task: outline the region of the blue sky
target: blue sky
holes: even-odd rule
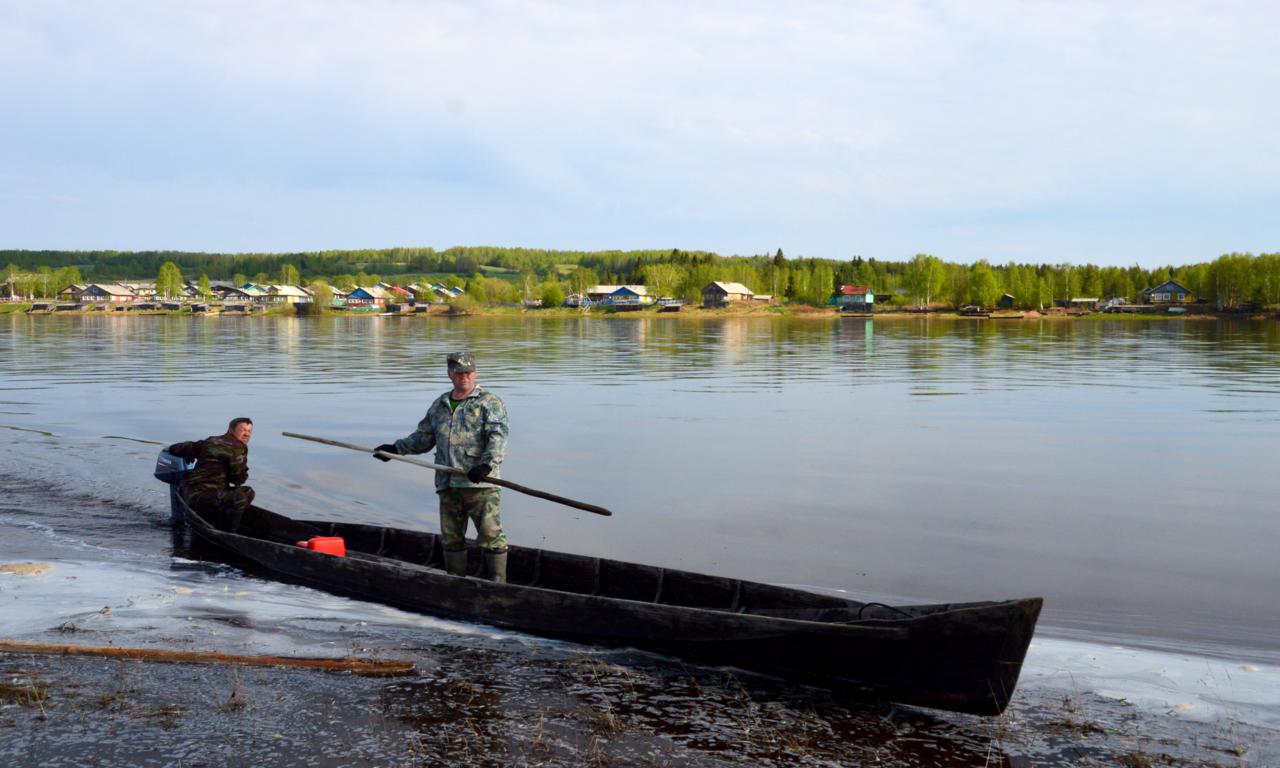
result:
[[[0,2],[0,248],[163,249],[235,251],[482,244],[577,249],[687,248],[748,255],[782,248],[791,256],[901,260],[923,251],[954,261],[1180,264],[1211,259],[1227,251],[1280,251],[1280,55],[1276,51],[1280,4],[1145,2],[626,3],[544,2],[9,2]]]

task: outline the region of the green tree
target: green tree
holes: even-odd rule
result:
[[[652,293],[660,297],[672,295],[686,276],[686,271],[676,264],[655,262],[644,266],[641,273],[643,283],[650,288]]]
[[[946,277],[946,272],[941,259],[924,253],[915,255],[907,268],[907,289],[919,304],[926,306],[941,294]]]
[[[170,298],[180,295],[184,285],[181,271],[173,261],[167,261],[161,266],[156,279],[156,290],[159,295],[165,298]]]
[[[489,302],[489,298],[484,279],[478,274],[467,280],[464,290],[466,295],[473,301],[479,303]]]
[[[569,279],[570,287],[573,293],[583,294],[592,287],[599,284],[599,278],[597,274],[594,270],[581,266],[577,266],[571,273]]]
[[[562,305],[565,299],[564,291],[561,287],[559,282],[555,280],[548,280],[541,286],[541,291],[542,307],[547,308],[558,307]]]
[[[285,285],[298,285],[301,281],[299,270],[291,264],[286,263],[281,266],[280,271],[280,284]]]
[[[207,300],[211,299],[213,294],[211,288],[211,283],[207,274],[201,274],[197,285],[199,294],[202,299]]]
[[[997,279],[996,274],[986,260],[979,260],[970,268],[969,285],[969,296],[971,303],[984,307],[990,307],[995,305],[1000,295],[1000,286]]]
[[[329,283],[321,279],[317,279],[310,284],[309,288],[312,298],[312,307],[317,311],[321,311],[331,306],[333,298]]]

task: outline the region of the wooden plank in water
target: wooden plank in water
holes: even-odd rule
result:
[[[47,655],[90,656],[165,663],[191,663],[260,666],[296,667],[329,671],[347,671],[364,676],[401,676],[414,674],[415,668],[412,662],[393,660],[379,660],[359,657],[337,658],[293,657],[227,654],[216,652],[178,651],[174,650],[109,646],[95,646],[0,640],[0,653],[27,653]]]

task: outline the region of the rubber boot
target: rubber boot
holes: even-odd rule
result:
[[[458,576],[466,576],[468,554],[466,549],[461,550],[453,551],[446,550],[444,554],[446,569],[449,575]]]
[[[506,583],[507,579],[507,549],[499,551],[485,551],[484,554],[486,573],[491,581],[499,583]]]

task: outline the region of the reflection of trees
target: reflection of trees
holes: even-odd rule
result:
[[[738,387],[770,388],[789,381],[849,379],[849,368],[873,373],[876,380],[928,385],[950,380],[1010,387],[1127,381],[1150,386],[1199,384],[1221,390],[1280,387],[1274,373],[1280,358],[1280,325],[1274,322],[1150,320],[1098,317],[1079,320],[1008,321],[931,319],[767,318],[540,318],[200,317],[142,317],[112,312],[90,315],[8,316],[3,319],[5,372],[14,377],[77,377],[88,381],[258,378],[287,384],[296,378],[360,387],[409,382],[445,385],[443,354],[462,347],[476,350],[487,382],[497,388],[502,381],[578,379],[625,385],[638,380],[722,380]]]

